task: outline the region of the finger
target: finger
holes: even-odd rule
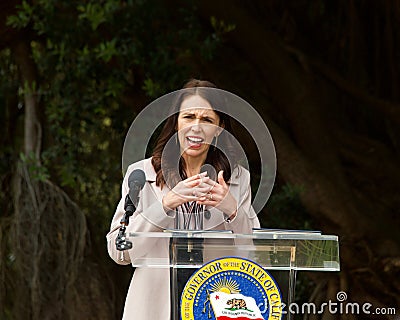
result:
[[[220,194],[214,193],[207,193],[203,198],[202,196],[200,200],[209,202],[215,205],[216,204],[220,203],[223,199],[223,198]]]
[[[212,191],[213,193],[217,192],[217,193],[221,191],[218,189],[222,187],[220,185],[216,183],[212,184],[207,184],[201,183],[195,188],[198,189],[206,190],[206,192],[210,192]]]
[[[213,187],[220,186],[217,182],[213,181],[213,183],[209,190],[209,192],[210,192],[215,188]]]
[[[200,179],[196,179],[198,180],[188,181],[190,182],[185,181],[184,183],[185,187],[189,188],[193,188],[200,185],[201,181]]]
[[[185,182],[189,182],[194,180],[201,179],[207,176],[207,172],[203,172],[198,174],[187,178],[188,179],[182,180]]]
[[[205,172],[188,178],[184,180],[183,181],[184,185],[189,187],[193,187],[199,185],[203,180],[207,174],[207,172]]]
[[[190,196],[183,196],[183,198],[189,202],[196,201],[200,198],[199,197],[192,195]]]
[[[195,188],[193,188],[193,193],[194,191],[197,195],[202,196],[208,193],[209,193],[210,188],[207,184],[207,186],[201,187],[199,186]]]
[[[227,185],[224,179],[223,174],[223,170],[222,170],[220,171],[219,171],[218,175],[218,179],[217,179],[219,184],[225,188],[226,186],[227,188]]]
[[[209,177],[205,177],[202,181],[200,185],[198,186],[204,187],[206,186],[210,188],[214,188],[214,187],[219,184],[218,183],[210,178]]]
[[[172,190],[176,196],[177,196],[181,198],[189,201],[193,201],[199,198],[198,197],[198,196],[194,194],[194,193],[191,189],[187,189],[185,190]]]
[[[220,204],[219,203],[218,201],[206,199],[202,198],[203,199],[198,199],[196,202],[197,204],[207,206],[216,207]]]
[[[196,202],[197,204],[202,205],[215,207],[217,204],[217,202],[213,200],[210,200],[202,198],[203,199],[198,199]]]
[[[183,182],[185,186],[191,188],[199,186],[204,183],[203,182],[203,180],[206,178],[197,178],[197,179],[190,181],[184,180]]]

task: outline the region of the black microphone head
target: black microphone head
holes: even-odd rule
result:
[[[129,188],[139,187],[140,191],[142,189],[145,183],[146,179],[144,171],[140,169],[135,169],[129,176],[128,180],[128,184]]]

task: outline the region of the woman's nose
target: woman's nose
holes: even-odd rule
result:
[[[193,121],[191,128],[191,130],[197,132],[201,130],[200,120],[198,119],[197,119]]]
[[[191,126],[191,130],[195,132],[199,132],[201,129],[199,124],[195,124]]]

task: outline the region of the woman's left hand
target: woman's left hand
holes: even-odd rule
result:
[[[237,206],[237,202],[230,192],[229,187],[225,181],[223,177],[223,171],[219,171],[217,179],[217,182],[212,180],[208,178],[203,180],[201,187],[205,184],[209,184],[209,191],[197,200],[197,204],[207,205],[215,207],[227,215],[225,216],[231,217],[236,214]]]

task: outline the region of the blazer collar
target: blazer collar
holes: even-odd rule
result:
[[[239,167],[236,167],[233,171],[230,178],[228,182],[228,184],[233,185],[239,185],[240,174]]]
[[[151,182],[155,182],[156,180],[156,173],[153,166],[151,162],[151,158],[145,160],[143,168],[146,175],[146,181]]]

